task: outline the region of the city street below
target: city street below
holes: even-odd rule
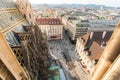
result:
[[[64,33],[63,38],[64,39],[60,40],[48,41],[50,52],[50,53],[54,58],[60,62],[64,72],[65,76],[67,80],[88,80],[89,75],[87,74],[80,63],[80,62],[77,61],[77,57],[75,53],[75,44],[72,44],[69,39],[67,35]]]

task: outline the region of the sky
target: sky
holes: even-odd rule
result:
[[[120,7],[120,0],[29,0],[29,2],[34,3],[47,4],[63,4],[61,3],[70,4],[75,4],[73,3],[78,4],[94,4],[103,5],[115,7]]]

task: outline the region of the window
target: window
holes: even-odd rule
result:
[[[25,19],[26,17],[26,15],[24,14]]]
[[[56,22],[53,23],[56,24]]]
[[[96,65],[98,61],[98,59],[94,59],[96,60],[93,60],[93,64]]]
[[[51,24],[51,22],[48,23]]]
[[[92,55],[91,54],[91,51],[89,51],[85,54],[88,56]]]
[[[51,23],[54,24],[54,22]]]
[[[56,23],[59,24],[59,22]]]
[[[84,51],[88,50],[89,48],[88,47],[84,47]]]
[[[29,14],[29,18],[31,18],[31,14]]]
[[[24,9],[23,6],[22,9]]]

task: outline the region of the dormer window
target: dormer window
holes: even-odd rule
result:
[[[59,22],[56,23],[59,24]]]
[[[96,60],[93,60],[93,64],[96,65],[98,63],[98,59],[94,59]]]
[[[48,23],[51,24],[51,22]]]
[[[84,38],[82,37],[79,39],[82,40]]]
[[[101,45],[101,47],[104,47],[102,48],[106,47],[106,42],[102,42]]]
[[[84,43],[85,41],[85,40],[82,36],[81,38],[81,42]]]
[[[86,47],[85,46],[84,51],[88,50],[88,47]]]
[[[91,54],[91,51],[89,51],[85,54],[88,56],[92,55]]]
[[[54,22],[51,23],[54,24]]]
[[[85,39],[82,39],[82,43],[86,42],[85,41]]]

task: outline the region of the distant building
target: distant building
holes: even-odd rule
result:
[[[99,27],[101,28],[104,27],[108,28],[106,27],[113,28],[117,25],[118,21],[119,20],[89,20],[89,23],[91,27],[98,28],[96,27],[100,28]]]
[[[67,16],[63,16],[62,18],[62,22],[64,26],[64,29],[67,30],[66,25],[67,27],[68,21],[68,17]]]
[[[82,62],[83,68],[85,68],[87,73],[91,75],[95,65],[96,65],[98,61],[101,56],[102,53],[104,49],[107,44],[108,41],[112,34],[112,31],[101,31],[97,32],[89,32],[83,36],[81,36],[81,37],[77,39],[76,48],[76,54],[78,57],[78,62],[79,60],[81,64]]]
[[[63,35],[63,25],[59,19],[53,18],[39,18],[37,21],[37,22],[39,26],[39,27],[44,34],[44,31],[47,35],[47,39],[50,40],[55,40],[62,39]]]
[[[70,39],[74,44],[76,40],[76,39],[81,36],[82,36],[87,33],[88,29],[90,26],[88,23],[89,23],[88,20],[69,20],[66,26],[64,27],[66,27],[66,31]]]
[[[68,16],[66,15],[62,17],[62,22],[64,25],[64,29],[67,30],[67,27],[69,20],[78,20],[78,18],[73,16]]]
[[[58,10],[60,9],[56,10],[56,14],[55,14],[57,17],[58,18],[61,20],[63,19],[61,18],[65,15],[65,11],[63,10]]]
[[[56,16],[55,15],[56,11],[52,9],[45,9],[47,10],[43,10],[42,13],[42,17],[55,18]]]

